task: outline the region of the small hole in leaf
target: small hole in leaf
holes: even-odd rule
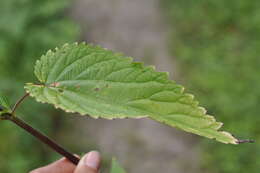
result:
[[[59,82],[55,82],[49,85],[52,87],[59,87],[60,85],[60,83]]]

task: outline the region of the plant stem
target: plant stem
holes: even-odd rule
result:
[[[12,114],[14,114],[17,109],[20,105],[25,99],[26,98],[29,96],[29,93],[26,93],[25,95],[18,100],[12,109],[11,115]]]
[[[39,131],[35,129],[31,126],[22,120],[15,116],[10,114],[9,113],[6,117],[7,120],[9,120],[25,130],[38,139],[60,154],[65,157],[74,164],[77,165],[79,162],[79,158],[78,158],[71,153],[67,151],[61,146],[45,135]]]
[[[47,145],[55,151],[65,157],[74,164],[77,165],[79,162],[79,158],[78,158],[71,153],[67,151],[61,146],[45,135],[31,126],[27,123],[21,119],[16,116],[15,117],[15,112],[20,105],[29,95],[29,93],[27,93],[17,101],[12,110],[11,113],[6,113],[1,115],[0,119],[3,120],[8,120],[14,123],[35,137],[39,140]]]

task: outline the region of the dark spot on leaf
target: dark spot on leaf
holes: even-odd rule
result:
[[[61,93],[65,92],[64,91],[64,90],[60,88],[57,90]]]
[[[96,88],[93,90],[98,91],[100,90],[100,88]]]
[[[104,86],[107,88],[110,86],[107,84]]]
[[[74,86],[78,89],[80,89],[80,85],[78,85]]]

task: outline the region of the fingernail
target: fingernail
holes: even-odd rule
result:
[[[93,152],[89,152],[84,160],[85,165],[86,165],[91,168],[96,169],[100,168],[99,167],[100,161],[100,156],[99,152],[95,151],[91,151]]]

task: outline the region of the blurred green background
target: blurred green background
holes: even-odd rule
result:
[[[259,78],[260,70],[260,60],[259,56],[260,52],[260,1],[254,0],[250,1],[238,0],[200,0],[196,1],[188,0],[164,0],[164,8],[167,14],[168,20],[172,26],[170,46],[172,53],[177,59],[181,75],[181,79],[187,88],[195,94],[202,104],[208,109],[210,113],[216,115],[217,119],[225,123],[224,129],[231,131],[242,139],[247,138],[252,138],[259,142],[260,136],[260,111],[259,107],[260,93],[260,82]],[[228,145],[220,145],[214,142],[204,141],[203,159],[202,163],[204,168],[210,172],[226,173],[247,172],[252,172],[257,173],[260,169],[260,148],[258,143],[251,145],[243,145],[235,147]]]
[[[110,155],[117,155],[129,172],[145,172],[154,173],[162,170],[166,173],[202,172],[207,173],[231,173],[244,172],[257,173],[260,169],[260,149],[258,141],[260,140],[260,109],[257,105],[260,101],[260,67],[259,49],[260,43],[260,1],[254,0],[249,1],[241,0],[160,0],[98,0],[0,0],[0,91],[9,96],[13,102],[24,94],[23,83],[34,81],[33,66],[38,57],[48,50],[59,46],[67,42],[82,40],[96,43],[112,49],[122,51],[131,56],[140,57],[148,64],[156,64],[160,70],[166,70],[174,73],[173,78],[186,87],[188,91],[194,94],[205,108],[220,121],[225,123],[224,129],[230,131],[240,138],[245,139],[249,138],[256,140],[256,144],[245,144],[238,146],[226,145],[177,131],[146,121],[121,120],[114,122],[124,124],[120,127],[107,121],[97,120],[83,120],[79,118],[73,119],[69,116],[62,116],[63,112],[46,105],[39,104],[30,98],[19,110],[19,115],[44,132],[64,145],[72,151],[80,154],[91,149],[100,149],[105,158],[104,166],[106,169]],[[26,172],[57,159],[58,155],[15,126],[7,122],[0,122],[0,173]],[[79,130],[84,128],[90,133],[87,137],[99,136],[94,139],[90,138],[86,141],[87,135]],[[146,136],[158,134],[157,143]],[[89,121],[75,127],[71,128],[78,121]],[[182,142],[172,144],[169,137]],[[105,138],[110,129],[110,138]],[[128,131],[118,130],[129,127]],[[123,131],[114,139],[118,131]],[[118,149],[111,150],[110,146]],[[156,129],[156,134],[151,130]],[[170,147],[175,148],[173,152]]]
[[[1,0],[0,5],[0,11],[1,15],[0,20],[0,91],[11,97],[12,103],[24,94],[23,86],[25,82],[29,82],[35,80],[33,73],[33,66],[38,57],[49,49],[77,39],[79,34],[79,28],[69,19],[65,15],[65,11],[71,1],[67,0]],[[12,124],[5,122],[1,122],[0,129],[0,154],[0,172],[6,173],[21,172],[26,172],[42,163],[46,163],[54,156],[52,152],[46,152],[45,148],[39,147],[39,143],[34,139]],[[21,115],[26,115],[26,119],[53,137],[55,137],[55,129],[59,128],[55,122],[56,116],[44,116],[44,114],[55,114],[56,111],[47,106],[38,104],[31,100],[19,110]],[[48,127],[46,128],[47,123]]]

